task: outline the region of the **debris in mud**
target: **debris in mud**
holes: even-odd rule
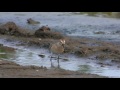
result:
[[[34,35],[37,37],[42,38],[47,38],[60,39],[64,37],[61,33],[57,32],[50,31],[52,30],[47,26],[42,26],[42,27],[37,30],[36,30]]]
[[[108,45],[109,46],[102,46],[98,49],[101,49],[99,50],[105,53],[116,53],[116,54],[120,53],[119,49],[116,48]]]
[[[108,66],[112,66],[112,64],[108,63],[99,62],[96,64],[98,64],[102,67]]]
[[[29,18],[28,20],[27,18],[27,23],[30,24],[40,24],[40,22],[38,21],[36,21],[31,18]]]
[[[100,54],[96,56],[96,59],[104,60],[108,58],[107,57],[105,54]]]
[[[105,34],[105,32],[101,31],[97,31],[99,32],[94,32],[94,34]]]
[[[70,59],[66,58],[63,58],[64,61],[68,61]]]
[[[37,56],[41,56],[39,57],[43,58],[46,56],[44,54],[40,54]]]
[[[111,60],[111,62],[120,63],[120,60]]]

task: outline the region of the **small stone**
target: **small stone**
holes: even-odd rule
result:
[[[68,61],[69,59],[68,58],[64,58],[63,60]]]
[[[38,21],[36,21],[31,18],[29,18],[28,20],[27,18],[27,23],[30,24],[40,24],[40,22]]]
[[[45,56],[44,54],[39,54],[41,55],[37,55],[40,56],[42,58],[46,57]]]

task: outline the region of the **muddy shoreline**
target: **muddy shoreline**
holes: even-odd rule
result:
[[[108,78],[106,77],[105,77],[93,74],[88,74],[77,72],[64,70],[62,69],[47,69],[44,67],[28,66],[21,66],[12,62],[7,61],[3,60],[0,60],[0,78]]]
[[[29,66],[23,66],[16,64],[16,63],[4,60],[0,60],[0,78],[108,78],[106,77],[93,74],[80,73],[80,72],[71,71],[60,69],[55,68],[53,69],[48,69],[45,67]],[[8,41],[20,40],[21,41],[21,39],[24,40],[21,38],[16,38],[9,36],[1,35],[0,37],[4,39],[7,38]],[[6,47],[8,46],[1,45],[0,47],[4,48],[7,51],[14,51],[15,49],[11,47]],[[27,45],[25,44],[30,45],[24,42],[21,42],[21,44],[19,45]]]
[[[119,50],[120,45],[119,44],[115,44],[112,42],[98,41],[93,39],[83,38],[75,38],[68,36],[63,35],[59,32],[55,32],[53,29],[53,31],[48,27],[47,26],[39,28],[35,33],[31,33],[22,28],[17,26],[14,22],[9,22],[1,26],[0,27],[0,38],[3,39],[4,39],[9,42],[13,42],[20,41],[20,45],[26,46],[24,45],[31,46],[40,46],[38,47],[49,49],[49,46],[53,43],[57,41],[61,38],[65,38],[66,42],[65,48],[65,52],[63,53],[72,54],[73,54],[79,57],[88,57],[94,55],[94,58],[100,60],[110,59],[112,63],[112,61],[116,62],[120,62],[120,48]],[[3,78],[9,77],[14,78],[14,77],[17,78],[53,78],[104,78],[101,76],[92,74],[88,74],[77,72],[64,70],[58,69],[47,69],[42,67],[30,66],[21,66],[12,62],[1,60],[0,61],[0,77]],[[1,44],[1,47],[4,47],[4,45]]]

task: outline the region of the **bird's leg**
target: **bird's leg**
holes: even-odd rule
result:
[[[52,56],[51,54],[50,58],[51,64],[52,62]]]
[[[50,56],[50,61],[52,61],[52,56]]]
[[[58,54],[58,61],[57,59],[58,63],[58,69],[60,67],[59,62],[59,60],[60,58]]]
[[[53,55],[51,51],[50,58],[51,63],[52,61],[52,55]]]
[[[52,62],[51,60],[51,67],[55,67],[54,66]]]
[[[51,67],[54,67],[52,61],[52,56],[51,54],[50,60],[51,64]]]
[[[58,64],[59,62],[60,57],[58,55]]]
[[[51,51],[50,60],[52,66],[52,53]]]

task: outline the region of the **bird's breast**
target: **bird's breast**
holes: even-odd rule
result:
[[[64,51],[64,50],[63,46],[52,45],[51,50],[53,53],[63,53]]]

